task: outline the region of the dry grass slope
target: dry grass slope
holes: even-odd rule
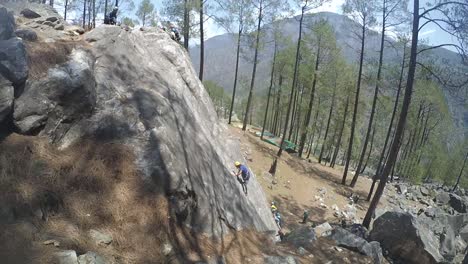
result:
[[[45,141],[37,138],[11,135],[0,144],[0,203],[9,207],[14,211],[17,219],[33,222],[37,229],[34,239],[26,234],[20,235],[23,224],[6,224],[0,229],[9,231],[0,235],[0,244],[13,247],[0,250],[0,259],[13,260],[9,263],[21,263],[14,260],[15,256],[32,263],[48,263],[49,260],[37,259],[50,249],[41,245],[42,241],[54,237],[62,242],[62,248],[76,249],[80,254],[90,250],[102,252],[109,256],[113,256],[125,263],[147,263],[162,258],[159,251],[161,243],[167,240],[166,229],[168,225],[168,205],[164,195],[152,186],[151,191],[138,174],[134,166],[132,153],[123,146],[115,144],[102,144],[95,142],[82,142],[64,151],[57,151]],[[113,246],[102,249],[89,242],[88,231],[92,228],[109,232],[114,238]],[[32,215],[42,207],[51,208],[45,199],[52,194],[61,204],[56,214],[50,216],[47,222]],[[22,248],[25,254],[18,254]]]

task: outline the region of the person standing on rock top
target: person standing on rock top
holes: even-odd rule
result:
[[[118,8],[116,5],[111,12],[105,16],[104,23],[104,24],[115,25],[116,25],[117,21],[117,16]]]
[[[242,164],[238,161],[235,162],[235,167],[239,170],[236,172],[233,171],[234,174],[237,178],[240,183],[245,194],[246,196],[247,194],[247,185],[248,181],[250,178],[250,172],[247,166],[246,166]]]

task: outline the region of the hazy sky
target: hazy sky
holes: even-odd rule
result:
[[[435,25],[427,25],[420,33],[420,40],[427,40],[428,44],[435,45],[441,44],[449,42],[454,44],[455,40],[451,36],[446,33],[442,31]],[[313,10],[310,12],[318,12],[325,11],[337,13],[342,14],[342,6],[345,0],[332,0],[319,8]],[[226,33],[225,30],[216,25],[212,20],[208,20],[205,27],[207,32],[205,34],[207,39],[214,36]],[[159,12],[162,7],[162,0],[156,0],[154,3]],[[420,6],[422,7],[430,0],[420,0]],[[412,9],[413,1],[410,0],[409,7],[411,11]],[[297,13],[299,12],[299,8],[297,8]]]

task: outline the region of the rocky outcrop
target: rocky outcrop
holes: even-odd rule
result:
[[[369,243],[364,239],[340,227],[336,227],[333,231],[331,237],[338,245],[360,253],[373,258],[373,263],[378,264],[383,263],[383,259],[382,250],[380,246],[379,242],[373,241]]]
[[[41,15],[34,11],[28,8],[23,9],[20,13],[22,15],[27,18],[28,18],[32,19],[41,17]]]
[[[309,247],[313,242],[317,240],[317,238],[314,229],[310,227],[302,227],[292,231],[285,237],[285,241],[290,243],[294,245],[296,247]]]
[[[12,13],[7,11],[7,9],[2,7],[1,9],[0,7],[0,40],[5,40],[9,39],[14,36],[15,26],[15,21]]]
[[[81,120],[90,115],[96,103],[95,86],[95,82],[93,72],[93,66],[94,58],[90,53],[82,50],[77,50],[70,55],[70,60],[65,64],[49,70],[48,76],[38,81],[28,83],[24,93],[15,101],[14,115],[14,123],[22,134],[35,134],[38,129],[42,129],[43,134],[50,134],[53,138],[58,137],[75,122]]]
[[[23,40],[30,41],[36,41],[38,38],[37,34],[35,31],[28,29],[19,29],[15,31],[16,36],[17,36],[23,39]]]
[[[157,29],[127,31],[117,27],[101,26],[86,34],[84,38],[89,42],[90,48],[77,48],[71,54],[68,62],[49,69],[47,77],[28,82],[25,91],[15,102],[13,118],[20,133],[46,135],[62,149],[84,139],[125,144],[133,150],[137,158],[137,164],[149,188],[162,189],[169,198],[172,213],[177,222],[209,235],[221,235],[232,229],[252,228],[261,231],[275,231],[275,225],[261,187],[253,174],[248,184],[249,192],[247,196],[242,193],[241,187],[231,173],[234,160],[242,160],[238,141],[225,133],[225,127],[220,124],[209,96],[198,79],[185,50],[164,32]]]
[[[419,223],[413,215],[407,213],[391,212],[387,212],[375,220],[373,227],[370,234],[370,239],[376,241],[380,242],[381,246],[388,251],[392,258],[402,260],[406,263],[425,263],[429,264],[443,262],[444,258],[439,252],[440,243],[428,228]]]
[[[8,117],[11,112],[13,104],[14,96],[14,89],[11,83],[0,75],[0,124]]]
[[[24,45],[21,39],[17,38],[10,38],[9,40],[0,40],[0,72],[3,76],[14,84],[20,84],[25,82],[28,76],[28,71],[26,50]]]
[[[451,207],[455,210],[460,213],[467,213],[467,209],[468,201],[464,198],[452,193],[451,192],[449,196],[450,198],[449,203]]]

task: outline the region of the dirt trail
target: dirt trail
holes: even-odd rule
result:
[[[339,165],[334,169],[320,164],[313,158],[309,161],[300,159],[296,156],[284,152],[277,168],[277,184],[272,184],[272,178],[267,172],[272,164],[273,158],[277,151],[276,147],[260,140],[260,138],[254,135],[255,129],[245,132],[236,127],[230,127],[232,134],[238,136],[241,142],[241,147],[248,160],[248,165],[255,174],[264,189],[268,199],[276,202],[286,224],[286,229],[293,229],[300,225],[304,210],[310,210],[309,220],[317,224],[325,222],[334,223],[339,223],[340,219],[334,216],[333,205],[337,205],[341,211],[350,202],[349,198],[353,193],[359,195],[360,199],[357,205],[357,217],[362,220],[370,203],[365,201],[371,182],[368,177],[360,177],[355,188],[341,185],[342,169]],[[316,197],[320,195],[319,189],[326,189],[323,202],[328,208],[322,207]],[[384,206],[387,202],[383,196],[380,206]],[[348,184],[353,175],[348,174]]]

